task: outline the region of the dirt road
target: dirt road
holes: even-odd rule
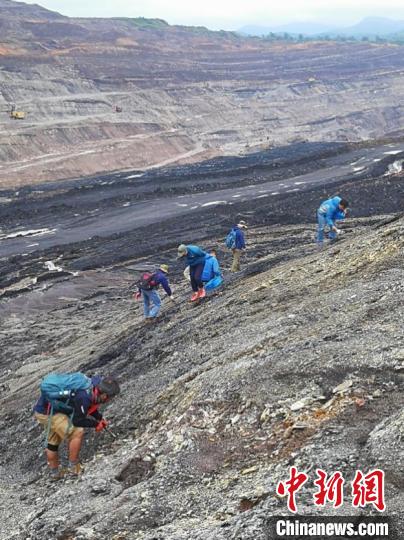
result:
[[[54,188],[45,185],[45,190],[28,191],[12,199],[2,207],[24,206],[24,197],[26,207],[41,203],[39,211],[32,213],[32,217],[18,226],[3,232],[0,236],[0,258],[18,254],[31,253],[56,246],[89,240],[95,237],[106,237],[181,216],[199,213],[207,209],[225,205],[230,206],[243,202],[275,197],[290,193],[296,193],[346,180],[367,178],[380,163],[393,161],[404,152],[404,142],[399,142],[368,148],[357,149],[335,155],[321,162],[318,168],[305,174],[296,174],[301,167],[292,158],[281,180],[275,180],[271,170],[258,171],[256,166],[246,166],[242,182],[236,177],[231,187],[224,188],[231,180],[216,169],[214,161],[209,175],[202,182],[197,179],[198,191],[193,193],[192,180],[196,166],[190,166],[186,186],[182,185],[182,195],[170,193],[170,184],[176,189],[174,168],[168,183],[166,179],[159,184],[160,170],[143,173],[110,174],[101,178],[89,179],[88,184],[82,179],[77,187],[74,182],[70,191],[61,190],[59,185]],[[182,177],[186,176],[187,166],[180,168]],[[200,191],[205,186],[207,191]]]

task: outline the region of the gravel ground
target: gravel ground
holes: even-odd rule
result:
[[[395,176],[343,182],[337,189],[355,203],[342,240],[318,252],[313,244],[312,210],[325,194],[325,188],[280,197],[275,201],[246,202],[226,209],[204,211],[197,222],[163,222],[147,235],[147,229],[2,260],[3,296],[1,307],[0,439],[0,540],[99,540],[261,539],[274,537],[268,530],[268,517],[287,514],[286,502],[275,494],[278,481],[285,480],[292,464],[313,477],[316,468],[343,473],[347,483],[343,507],[317,509],[312,502],[313,486],[304,487],[297,497],[299,515],[376,515],[374,507],[352,508],[349,487],[357,468],[365,473],[378,467],[385,471],[387,515],[394,519],[397,540],[403,536],[403,405],[404,341],[402,327],[404,298],[403,275],[403,218],[398,214],[403,177]],[[116,374],[122,382],[122,395],[107,407],[106,414],[117,437],[87,432],[82,457],[86,470],[79,480],[68,478],[53,485],[48,480],[42,448],[43,435],[30,416],[41,376],[53,369]],[[226,280],[222,292],[194,306],[188,302],[189,291],[175,258],[175,245],[181,240],[194,240],[206,247],[217,245]],[[137,268],[167,261],[171,264],[176,304],[164,301],[161,319],[154,327],[144,326],[139,308],[130,295]],[[240,274],[228,274],[230,258],[221,246],[228,223],[241,216],[249,220],[248,249]],[[62,273],[45,269],[47,259],[61,265]]]

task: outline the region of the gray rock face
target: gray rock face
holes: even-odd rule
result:
[[[196,305],[189,304],[189,285],[181,280],[181,271],[173,266],[173,279],[177,304],[164,303],[162,320],[153,327],[143,325],[140,309],[130,298],[129,285],[134,278],[123,265],[62,277],[47,288],[31,290],[30,301],[22,304],[18,297],[11,297],[2,304],[0,494],[0,539],[68,539],[200,539],[267,538],[267,516],[285,514],[287,504],[274,493],[278,481],[285,480],[291,464],[313,477],[316,468],[344,473],[347,483],[346,500],[340,515],[360,513],[352,508],[348,488],[357,468],[366,472],[377,467],[386,471],[386,505],[402,531],[402,482],[403,378],[399,369],[403,345],[403,218],[380,221],[378,226],[351,219],[351,235],[318,253],[311,244],[313,231],[307,225],[251,227],[248,232],[248,268],[236,276],[228,274],[229,255],[220,251],[226,283],[222,293]],[[52,369],[112,373],[122,381],[122,394],[106,408],[105,414],[118,438],[87,431],[83,456],[86,471],[79,480],[69,477],[55,484],[48,481],[41,446],[42,432],[32,421],[30,412],[41,376]],[[319,511],[312,504],[312,488],[306,488],[297,497],[299,512],[310,515]],[[223,241],[221,236],[202,241],[202,246]],[[29,272],[44,269],[32,263]],[[336,514],[331,507],[324,512]]]
[[[403,74],[404,60],[403,47],[362,43],[330,43],[278,44],[207,31],[203,33],[162,24],[142,26],[136,20],[70,19],[39,8],[9,1],[0,12],[2,65],[0,73],[0,158],[3,180],[12,186],[128,168],[141,168],[178,161],[193,161],[217,155],[232,155],[254,149],[302,141],[359,141],[402,131]],[[7,116],[12,104],[26,113],[26,120],[12,120]]]
[[[404,430],[404,411],[401,411],[396,414],[386,419],[373,430],[370,435],[368,445],[371,457],[379,468],[383,469],[391,482],[395,484],[402,489],[404,486],[404,480],[402,471],[404,470],[404,450],[403,446]]]

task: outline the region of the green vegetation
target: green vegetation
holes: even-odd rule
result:
[[[259,37],[255,39],[262,39],[266,41],[285,41],[295,43],[300,43],[318,41],[349,42],[356,42],[379,43],[377,44],[384,43],[403,45],[404,43],[404,32],[400,32],[389,36],[381,37],[377,35],[365,36],[329,35],[309,36],[305,36],[302,34],[290,34],[286,32],[278,33],[270,32],[267,36]]]
[[[402,31],[392,35],[389,40],[389,43],[392,39],[393,40],[392,42],[399,44],[404,44],[404,31]]]
[[[135,18],[119,18],[118,20],[125,21],[123,22],[128,22],[132,25],[137,28],[144,29],[161,29],[166,28],[170,26],[167,22],[161,19],[150,19],[142,17]]]
[[[203,26],[194,26],[178,25],[174,25],[174,29],[175,28],[179,30],[182,30],[195,34],[208,36],[214,34],[218,34],[219,32],[212,31],[207,28]]]
[[[161,19],[150,19],[142,17],[132,18],[124,18],[120,17],[114,19],[128,23],[138,29],[162,30],[170,28],[180,30],[201,36],[218,37],[235,40],[246,39],[235,31],[226,31],[222,30],[218,31],[210,30],[203,26],[170,25],[165,21]]]
[[[216,37],[220,37],[228,39],[243,39],[243,36],[242,36],[236,32],[232,31],[227,31],[221,30],[217,31],[213,30],[209,30],[208,28],[201,26],[192,26],[176,25],[172,27],[182,30],[195,34],[203,36]]]
[[[381,37],[376,35],[357,37],[359,36],[331,35],[307,36],[300,34],[290,34],[286,32],[278,33],[271,32],[266,36],[260,37],[254,36],[246,37],[236,32],[220,30],[221,31],[214,31],[202,26],[198,26],[170,25],[165,21],[161,19],[150,19],[141,17],[135,18],[116,18],[119,20],[126,22],[139,29],[162,30],[160,29],[174,28],[202,36],[219,37],[235,40],[246,39],[250,39],[270,41],[283,41],[295,43],[301,43],[317,41],[352,42],[387,43],[402,45],[404,44],[404,32],[400,32],[387,36]]]

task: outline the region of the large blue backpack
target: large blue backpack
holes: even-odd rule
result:
[[[225,242],[226,247],[230,249],[234,249],[236,245],[236,230],[232,229],[228,234],[226,237]]]
[[[43,397],[50,403],[51,407],[52,413],[59,412],[66,414],[70,414],[73,412],[73,408],[69,404],[69,400],[78,390],[90,390],[92,386],[91,379],[82,373],[78,372],[73,373],[51,373],[45,376],[40,385],[40,389]]]

